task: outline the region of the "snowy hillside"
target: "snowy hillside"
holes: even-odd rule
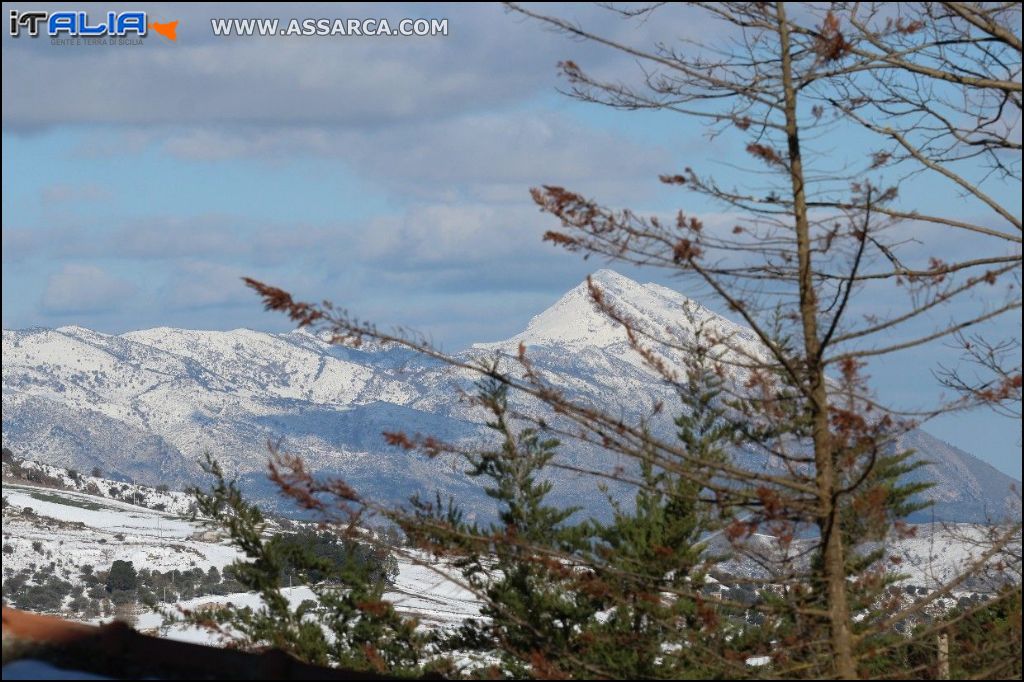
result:
[[[212,565],[220,569],[238,556],[230,547],[202,540],[203,531],[200,526],[176,515],[81,493],[5,483],[2,492],[13,513],[4,513],[4,567],[22,567],[34,563],[55,563],[55,575],[67,580],[76,578],[82,565],[107,568],[117,559],[130,560],[138,568],[167,570],[197,567],[207,571]]]
[[[5,453],[2,469],[5,494],[9,487],[24,486],[57,489],[125,502],[130,504],[182,516],[190,513],[194,505],[191,496],[184,492],[169,490],[166,485],[155,488],[131,482],[115,481],[104,477],[98,468],[90,475],[82,474],[76,470],[9,456]]]
[[[277,500],[265,479],[268,441],[279,442],[290,452],[304,456],[315,471],[339,473],[360,491],[382,500],[403,501],[414,493],[454,495],[472,511],[485,512],[490,507],[479,489],[466,482],[461,463],[446,460],[424,461],[384,446],[382,431],[430,434],[449,441],[477,441],[486,435],[481,416],[457,398],[475,377],[399,349],[349,349],[332,346],[304,331],[275,335],[248,330],[217,332],[159,328],[109,336],[78,327],[3,331],[3,441],[15,454],[86,472],[98,466],[110,478],[178,488],[199,480],[198,460],[209,451],[263,500]],[[536,366],[576,399],[633,418],[649,414],[654,404],[677,405],[673,395],[628,347],[623,330],[594,309],[584,281],[534,318],[523,332],[501,342],[476,344],[461,354],[464,359],[514,353],[523,342]],[[971,522],[1018,511],[1010,488],[1017,482],[974,457],[919,431],[908,435],[905,444],[931,463],[914,474],[937,483],[929,494],[938,502],[926,517]],[[638,283],[606,269],[592,276],[609,301],[642,331],[685,338],[700,326],[741,353],[755,355],[761,352],[752,332],[663,286]],[[582,504],[595,513],[607,512],[594,481],[553,473],[556,499],[571,504]],[[614,468],[622,462],[596,449],[566,444],[561,455],[590,468]],[[650,424],[655,432],[670,438],[674,430],[669,409]],[[770,468],[773,462],[740,452],[746,466]]]
[[[202,643],[222,643],[220,637],[205,630],[179,625],[163,628],[163,616],[134,601],[121,604],[104,586],[104,577],[116,561],[129,561],[140,577],[174,576],[169,583],[149,587],[162,609],[173,611],[180,607],[196,611],[213,604],[260,605],[260,596],[233,588],[225,569],[242,554],[200,523],[169,512],[137,506],[92,493],[4,480],[3,533],[3,578],[5,603],[28,609],[60,613],[71,618],[99,622],[115,617],[130,620],[139,630]],[[456,571],[426,556],[406,550],[398,550],[398,573],[385,597],[402,613],[416,618],[423,628],[451,628],[481,615],[478,598],[459,584]],[[902,582],[908,594],[922,596],[944,584],[972,563],[981,549],[985,528],[966,525],[948,527],[920,525],[907,537],[887,544],[887,563],[900,559],[894,570],[907,575]],[[709,594],[729,592],[729,584],[742,591],[742,578],[763,577],[757,567],[730,562],[720,565],[706,587]],[[990,584],[965,583],[940,605],[945,609],[990,588]],[[285,587],[283,593],[294,605],[315,596],[307,586]],[[116,488],[116,482],[93,478],[90,490]],[[775,545],[771,537],[757,536],[766,549]],[[57,472],[50,466],[47,471],[57,479]],[[31,470],[33,462],[21,463]]]
[[[258,595],[227,591],[230,583],[210,584],[209,575],[226,575],[224,568],[243,556],[218,534],[180,514],[189,498],[181,493],[161,493],[135,485],[137,496],[146,496],[152,506],[167,504],[179,511],[164,511],[115,500],[97,491],[121,490],[119,482],[88,476],[84,493],[74,489],[74,477],[53,467],[30,462],[18,462],[23,471],[44,468],[50,478],[48,485],[9,479],[10,467],[5,463],[3,522],[3,575],[5,603],[35,610],[51,611],[86,620],[102,620],[113,615],[108,594],[96,580],[117,561],[129,561],[138,572],[177,572],[176,590],[181,595],[191,572],[200,577],[210,594],[182,599],[178,604],[190,609],[212,603],[259,604]],[[386,596],[401,612],[418,618],[426,627],[447,626],[478,614],[478,606],[472,594],[448,579],[437,569],[398,555],[398,572],[392,590]],[[158,628],[163,618],[136,604],[128,617],[142,630]],[[177,628],[170,635],[188,640],[209,641],[210,634]],[[35,597],[35,591],[47,589],[59,593],[53,604]],[[297,602],[311,596],[309,589],[296,587],[288,593]],[[53,481],[63,479],[71,489],[53,487]]]

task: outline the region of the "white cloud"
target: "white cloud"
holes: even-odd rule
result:
[[[4,36],[2,111],[4,128],[27,129],[63,124],[206,125],[219,123],[271,125],[338,125],[368,130],[402,122],[431,120],[467,112],[501,109],[542,92],[550,93],[557,82],[556,62],[570,58],[602,77],[636,76],[634,59],[591,43],[570,40],[533,21],[505,11],[499,4],[304,4],[301,13],[310,17],[448,18],[450,35],[414,38],[327,37],[311,38],[217,38],[212,35],[210,18],[256,16],[288,20],[296,14],[292,5],[266,4],[243,11],[234,3],[196,3],[164,8],[159,14],[179,20],[178,41],[172,45],[158,40],[132,49],[54,48],[42,40]],[[590,4],[555,5],[544,8],[612,38],[648,48],[660,41],[671,44],[686,36],[699,37],[714,29],[687,7],[670,8],[675,20],[632,21]]]
[[[527,26],[509,19],[498,5],[453,8],[354,6],[315,8],[305,6],[302,11],[351,16],[414,16],[450,14],[451,35],[408,39],[368,38],[277,38],[213,39],[209,17],[238,17],[239,5],[209,5],[172,9],[179,15],[179,39],[175,45],[149,44],[133,49],[57,49],[32,40],[4,38],[3,83],[3,120],[5,127],[26,128],[73,123],[193,125],[223,122],[279,125],[328,123],[364,127],[435,116],[453,111],[498,106],[554,79],[555,45],[534,25]],[[288,18],[295,10],[265,6],[248,14]]]
[[[177,263],[164,290],[164,296],[168,305],[181,309],[193,309],[253,302],[254,296],[244,285],[241,278],[252,273],[245,268],[204,261],[189,261]]]
[[[133,284],[94,265],[66,264],[56,273],[50,276],[41,300],[41,307],[48,313],[54,314],[77,313],[95,313],[111,310],[121,306],[135,294],[136,288]]]

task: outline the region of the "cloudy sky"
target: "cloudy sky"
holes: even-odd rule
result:
[[[659,185],[656,176],[710,157],[725,174],[742,149],[709,138],[698,124],[663,114],[613,111],[571,100],[558,92],[557,61],[570,59],[609,79],[635,79],[639,70],[633,60],[543,29],[492,5],[343,6],[187,5],[135,3],[155,21],[179,20],[176,43],[150,36],[141,46],[53,46],[49,40],[3,37],[3,321],[4,328],[78,324],[110,333],[161,325],[198,328],[286,330],[286,320],[266,313],[238,279],[246,274],[314,299],[331,298],[367,319],[417,328],[452,351],[474,341],[506,338],[598,266],[544,245],[539,236],[554,225],[530,202],[528,189],[541,184],[563,185],[600,198],[608,204],[661,212],[680,207],[679,191]],[[449,36],[364,37],[214,38],[210,17],[448,18]],[[931,431],[1020,477],[1020,428],[983,415],[938,421]],[[560,14],[623,40],[643,45],[708,34],[717,27],[695,17],[674,21],[622,20],[593,5],[558,7]],[[910,403],[936,388],[927,381],[929,357],[886,373],[882,385]],[[10,9],[87,9],[100,14],[112,7],[93,4],[60,5],[4,3],[5,20]],[[965,429],[992,424],[982,441],[964,436]],[[707,294],[680,280],[671,284],[694,297]],[[658,279],[657,274],[618,269],[642,280]],[[689,211],[715,211],[718,207],[688,204]]]

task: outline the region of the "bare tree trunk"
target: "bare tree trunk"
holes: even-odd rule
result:
[[[778,1],[776,8],[779,33],[784,96],[785,130],[788,146],[789,172],[792,186],[799,269],[799,306],[802,325],[810,408],[813,420],[812,432],[819,502],[818,525],[823,545],[823,576],[827,592],[832,647],[837,674],[844,679],[855,679],[856,671],[853,656],[846,588],[845,555],[839,525],[839,509],[834,496],[836,485],[835,465],[828,421],[828,400],[817,325],[818,307],[812,272],[810,232],[798,129],[796,89],[793,83],[789,28],[784,3]]]
[[[937,637],[938,655],[938,664],[937,679],[946,680],[950,679],[949,650],[949,645],[948,634],[944,633],[940,633]]]

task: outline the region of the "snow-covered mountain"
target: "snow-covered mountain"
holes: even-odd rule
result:
[[[306,331],[272,334],[242,329],[220,332],[158,328],[111,336],[80,328],[3,330],[3,440],[16,454],[86,471],[98,466],[109,475],[173,487],[197,480],[199,458],[208,450],[257,492],[271,495],[264,477],[268,442],[282,440],[286,450],[305,456],[314,469],[339,473],[358,489],[379,499],[403,500],[415,492],[452,494],[472,508],[484,504],[479,488],[467,482],[459,464],[445,459],[425,461],[385,446],[381,434],[385,430],[430,434],[450,441],[482,437],[481,416],[458,397],[474,377],[401,349],[349,349],[330,345]],[[465,359],[514,352],[524,343],[534,363],[577,398],[631,417],[648,413],[657,402],[673,405],[671,393],[630,349],[622,328],[596,310],[584,282],[535,318],[522,333],[501,342],[474,345],[461,354]],[[906,443],[931,463],[914,474],[937,482],[931,493],[937,503],[927,515],[962,522],[1005,513],[1015,481],[980,460],[919,430],[908,435]],[[701,325],[750,356],[761,352],[753,333],[665,287],[639,283],[604,269],[593,276],[607,298],[643,332],[685,336]],[[588,504],[602,500],[592,481],[557,473],[555,493],[567,502]],[[612,467],[622,464],[603,452],[567,444],[563,455],[592,467]],[[670,413],[658,427],[671,431]],[[749,465],[772,467],[755,459]]]

